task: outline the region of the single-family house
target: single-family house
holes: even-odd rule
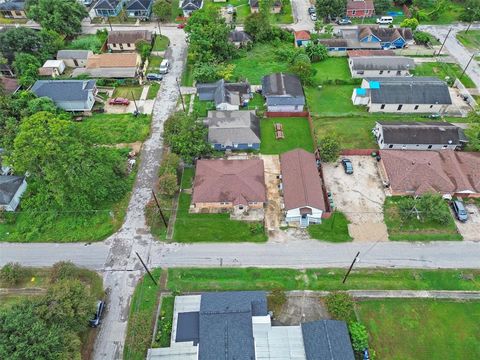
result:
[[[259,118],[255,115],[255,111],[209,111],[207,118],[204,119],[204,123],[208,128],[208,141],[215,150],[222,150],[230,149],[237,150],[260,149],[260,123]]]
[[[16,210],[20,202],[21,197],[26,190],[27,186],[26,182],[25,177],[10,175],[0,175],[0,209],[5,211],[12,212]]]
[[[380,172],[385,177],[384,182],[389,188],[392,195],[420,195],[430,192],[438,193],[444,196],[480,197],[480,153],[455,151],[451,150],[440,151],[381,150]]]
[[[23,19],[27,18],[25,8],[25,1],[23,0],[11,0],[0,3],[0,15],[4,17],[4,18],[19,19]]]
[[[237,360],[295,359],[300,360],[355,360],[347,326],[344,321],[332,320],[322,320],[300,323],[296,325],[274,325],[268,310],[267,293],[263,291],[237,291],[233,292],[210,292],[193,295],[175,296],[170,347],[148,349],[147,360],[179,359],[186,360],[210,360],[214,359]]]
[[[37,80],[30,90],[38,97],[48,97],[59,107],[67,111],[82,112],[89,111],[93,108],[95,101],[95,97],[97,93],[96,80]]]
[[[96,16],[103,17],[109,17],[118,16],[122,9],[125,3],[125,0],[99,0],[94,6],[93,8],[96,15]]]
[[[210,83],[196,84],[197,93],[201,101],[214,101],[217,110],[238,110],[243,106],[247,105],[252,96],[250,86],[250,84],[246,82],[232,83],[228,83],[222,79],[214,83]]]
[[[87,63],[88,58],[93,55],[93,52],[89,50],[58,50],[56,58],[63,61],[67,67],[75,68],[80,67],[85,67]]]
[[[43,65],[38,71],[40,76],[49,76],[54,78],[64,73],[65,67],[65,63],[61,60],[47,60]]]
[[[126,5],[125,8],[127,16],[132,17],[143,19],[149,19],[152,12],[153,0],[129,0]]]
[[[280,13],[282,9],[282,4],[281,0],[274,0],[272,4],[272,6],[270,10],[271,13],[276,14]],[[260,0],[249,0],[249,4],[251,12],[252,13],[258,13],[260,10]]]
[[[326,209],[326,205],[323,193],[322,182],[318,171],[315,155],[303,149],[295,149],[280,155],[280,160],[282,180],[282,189],[284,201],[285,219],[288,224],[302,227],[306,227],[313,223],[321,223],[322,215]]]
[[[305,97],[302,85],[299,78],[295,75],[283,73],[275,73],[262,77],[262,95],[266,98],[267,108],[269,112],[303,112],[305,104]]]
[[[353,78],[383,77],[400,76],[409,76],[411,70],[415,69],[415,63],[413,59],[407,57],[397,56],[374,56],[368,57],[350,57],[348,61],[351,74]]]
[[[346,6],[346,16],[352,18],[371,17],[375,15],[375,9],[373,0],[348,0]]]
[[[179,5],[182,10],[185,17],[189,17],[192,13],[193,12],[202,8],[203,8],[203,0],[180,0]]]
[[[463,148],[468,141],[464,134],[463,129],[453,124],[445,122],[401,122],[377,121],[373,131],[380,149],[407,150],[457,150]]]
[[[381,27],[377,25],[370,25],[368,26],[359,26],[357,31],[358,35],[358,40],[362,43],[375,43],[380,44],[381,48],[385,49],[396,48],[403,48],[408,45],[413,43],[413,31],[409,28],[391,28]]]
[[[107,43],[108,49],[112,51],[129,51],[131,52],[136,50],[136,42],[141,41],[152,43],[153,39],[151,31],[145,30],[131,30],[129,31],[112,31],[108,34]]]
[[[89,57],[85,68],[76,68],[73,72],[73,76],[77,76],[82,74],[86,74],[94,78],[116,78],[120,79],[127,78],[135,78],[138,72],[138,68],[140,64],[140,56],[136,53],[110,53],[96,54]]]
[[[364,78],[361,87],[354,89],[352,96],[352,100],[355,105],[367,105],[369,112],[411,113],[444,113],[452,103],[448,85],[443,81],[437,78],[431,77],[392,77],[378,78]]]
[[[266,201],[266,190],[264,178],[264,170],[263,159],[234,160],[215,159],[213,160],[197,160],[191,207],[192,212],[210,211],[211,212],[230,211],[243,213],[251,209],[262,209]]]
[[[300,47],[305,46],[309,44],[311,40],[311,36],[309,31],[305,30],[301,30],[299,31],[295,31],[294,34],[294,42],[296,47]]]
[[[7,94],[14,94],[19,90],[21,86],[19,84],[18,80],[14,78],[8,78],[1,76],[0,77],[0,89],[4,89],[2,90]]]
[[[395,51],[390,49],[381,49],[377,50],[348,50],[346,55],[350,58],[357,57],[369,57],[373,56],[377,57],[382,56],[396,56]]]
[[[252,39],[249,34],[248,35],[245,31],[233,30],[232,30],[229,35],[229,41],[233,43],[237,48],[239,48],[248,44],[252,42]]]

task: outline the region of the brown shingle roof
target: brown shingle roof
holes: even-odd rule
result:
[[[144,30],[137,30],[133,31],[111,31],[108,36],[108,42],[109,44],[113,43],[117,44],[122,43],[135,43],[140,40],[144,40],[148,42],[152,41],[152,35],[150,31]]]
[[[19,84],[17,79],[11,78],[0,77],[0,81],[1,85],[2,86],[6,93],[10,94],[16,92],[19,88]]]
[[[314,155],[302,149],[296,149],[285,153],[280,156],[282,179],[283,184],[284,200],[286,210],[294,209],[309,206],[313,208],[324,210],[326,209],[322,188],[322,183],[316,165],[316,160]]]
[[[310,40],[311,38],[310,32],[305,30],[301,30],[299,31],[295,31],[295,40]]]
[[[395,51],[391,50],[348,50],[347,53],[348,57],[360,57],[379,56],[395,56]]]
[[[235,205],[246,205],[250,202],[266,202],[266,193],[264,177],[264,170],[263,161],[258,159],[240,160],[225,160],[201,160],[197,161],[196,171],[193,189],[192,203],[198,203],[221,202],[231,202]]]
[[[384,166],[389,180],[392,191],[399,193],[403,193],[420,195],[426,192],[430,192],[434,191],[443,194],[451,194],[463,192],[467,192],[480,193],[480,153],[458,152],[449,150],[437,151],[418,151],[386,150],[381,152],[382,160]]]
[[[366,0],[362,1],[354,0],[348,0],[347,5],[347,10],[374,10],[374,5],[373,0]]]
[[[87,69],[102,68],[129,67],[137,67],[137,59],[138,55],[135,53],[106,53],[104,54],[93,55],[88,58],[86,67]]]

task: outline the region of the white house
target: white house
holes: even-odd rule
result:
[[[303,112],[305,104],[305,97],[302,85],[299,78],[294,75],[282,73],[275,73],[262,78],[262,94],[266,99],[268,112]]]
[[[21,197],[26,190],[27,184],[24,177],[9,175],[0,176],[0,209],[6,211],[11,212],[16,210],[20,202]]]
[[[323,195],[322,182],[318,172],[315,155],[302,149],[295,149],[280,155],[282,182],[282,188],[284,200],[284,208],[286,216],[286,222],[290,225],[303,227],[307,227],[310,223],[321,223],[322,214],[326,209],[325,199]]]
[[[377,140],[378,145],[380,149],[407,150],[456,150],[462,148],[468,141],[462,129],[450,123],[442,122],[401,122],[379,121],[373,130],[373,133]]]
[[[413,59],[399,56],[373,56],[371,57],[350,57],[348,62],[351,74],[353,78],[387,77],[398,76],[410,76],[410,70],[415,69],[415,63]]]
[[[437,78],[431,77],[388,77],[386,78],[366,78],[362,80],[361,88],[355,88],[352,95],[352,101],[354,105],[367,105],[369,112],[401,113],[444,113],[452,103],[448,85],[443,81]]]
[[[189,17],[193,12],[202,8],[203,8],[203,0],[183,0],[179,2],[179,6],[182,10],[185,17]]]
[[[59,50],[56,55],[57,60],[63,60],[63,61],[67,67],[75,68],[80,67],[85,67],[87,63],[88,58],[93,55],[93,52],[88,50]]]
[[[152,33],[147,30],[134,30],[130,31],[112,31],[108,34],[107,43],[108,49],[111,51],[128,51],[132,52],[136,51],[136,43],[139,41],[144,41],[151,44],[153,40]]]
[[[56,77],[62,74],[65,70],[65,63],[61,60],[47,60],[39,70],[39,75],[43,76],[47,76]]]

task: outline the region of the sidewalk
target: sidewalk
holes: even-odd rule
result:
[[[480,300],[480,291],[460,291],[438,290],[347,290],[346,292],[356,299],[371,299],[394,298],[409,298],[432,299],[470,300]],[[287,292],[290,296],[301,296],[324,297],[328,295],[331,291],[324,291],[296,290]]]

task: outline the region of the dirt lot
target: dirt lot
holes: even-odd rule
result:
[[[463,237],[465,240],[469,241],[480,240],[480,213],[479,209],[476,205],[472,204],[465,204],[466,209],[468,213],[468,217],[469,217],[467,222],[463,223],[457,220],[455,220],[458,231]]]
[[[306,293],[302,295],[287,295],[287,301],[283,306],[281,313],[277,314],[274,314],[273,325],[298,325],[304,322],[314,321],[326,319],[331,319],[322,300],[319,296]]]
[[[355,241],[369,241],[388,240],[388,234],[383,215],[383,205],[385,198],[385,193],[378,173],[376,160],[368,156],[349,156],[348,158],[352,161],[354,172],[352,175],[346,175],[340,162],[341,158],[335,163],[323,165],[325,182],[328,191],[332,192],[334,203],[337,209],[345,214],[347,218],[350,222],[349,227],[349,232]]]
[[[265,181],[267,189],[267,206],[265,212],[265,225],[269,232],[270,233],[279,230],[282,215],[281,206],[281,196],[278,187],[280,180],[276,177],[281,174],[279,155],[260,155],[264,162]]]

